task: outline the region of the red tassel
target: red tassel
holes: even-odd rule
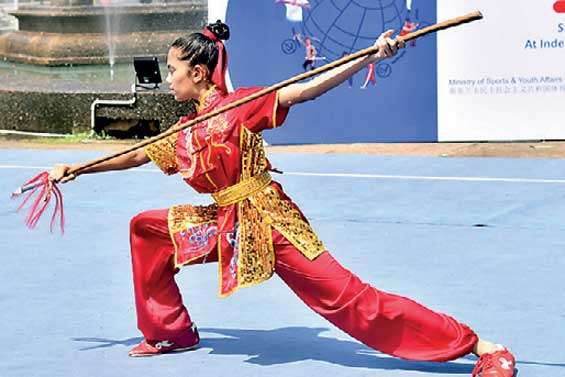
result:
[[[25,192],[29,191],[16,211],[20,211],[33,196],[39,191],[39,193],[31,205],[25,221],[26,225],[31,229],[35,228],[40,218],[47,208],[53,196],[55,199],[55,207],[52,214],[50,224],[50,231],[53,232],[58,214],[60,217],[59,225],[62,233],[64,233],[64,220],[63,197],[61,192],[56,183],[49,180],[49,176],[48,172],[42,172],[28,181],[18,190],[12,194],[12,200]]]

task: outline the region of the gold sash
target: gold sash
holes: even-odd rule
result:
[[[219,207],[223,207],[240,202],[248,198],[261,191],[271,183],[272,179],[268,171],[266,171],[247,179],[243,180],[238,183],[215,193],[212,193],[212,197]]]

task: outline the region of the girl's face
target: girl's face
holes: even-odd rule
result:
[[[179,60],[180,50],[174,47],[169,49],[167,60],[168,74],[166,80],[169,85],[169,87],[174,96],[176,101],[182,102],[192,99],[198,99],[200,94],[201,87],[206,84],[207,80],[208,69],[202,65],[198,65],[191,67],[186,60]]]

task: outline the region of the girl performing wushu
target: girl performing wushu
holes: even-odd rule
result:
[[[135,297],[138,326],[145,339],[129,351],[130,356],[151,356],[169,352],[192,349],[199,344],[198,331],[182,301],[174,276],[185,264],[219,262],[221,296],[227,296],[239,289],[265,281],[275,273],[313,310],[359,341],[379,351],[409,360],[447,361],[472,353],[480,357],[472,375],[511,377],[514,371],[514,358],[506,348],[481,339],[467,326],[447,315],[435,312],[409,299],[374,288],[340,265],[325,248],[299,209],[270,176],[270,165],[263,148],[262,131],[281,126],[290,108],[296,104],[314,99],[340,84],[365,67],[393,56],[404,46],[391,39],[393,30],[382,34],[375,43],[379,48],[377,54],[353,61],[304,83],[293,84],[174,134],[147,147],[88,168],[87,173],[133,168],[152,161],[166,174],[180,173],[185,181],[198,192],[211,194],[215,203],[208,206],[177,205],[167,209],[151,210],[138,214],[131,220],[130,235]],[[168,84],[177,101],[198,100],[197,114],[180,118],[180,124],[258,91],[262,88],[241,88],[229,94],[224,80],[227,64],[227,55],[222,41],[229,38],[229,28],[218,20],[199,33],[175,39],[168,53]],[[58,164],[50,173],[50,180],[65,182],[74,178],[69,172],[74,165]]]

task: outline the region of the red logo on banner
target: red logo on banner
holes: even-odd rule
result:
[[[557,0],[553,6],[554,10],[558,13],[565,13],[565,0]]]

